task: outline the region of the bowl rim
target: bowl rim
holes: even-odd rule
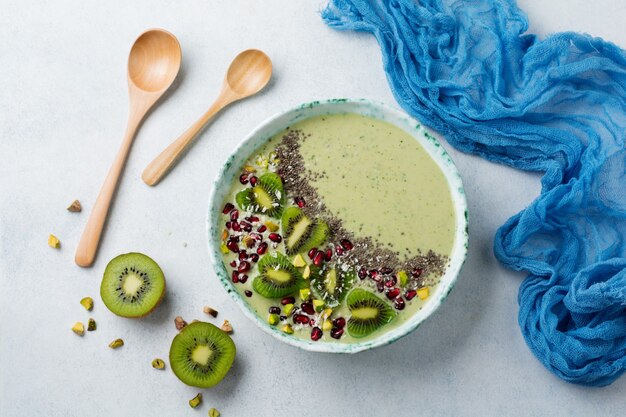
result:
[[[206,229],[210,259],[214,270],[223,287],[250,320],[267,333],[287,344],[309,351],[335,353],[355,353],[392,343],[417,329],[445,300],[454,286],[467,256],[468,244],[468,211],[462,179],[452,159],[436,138],[419,122],[404,112],[394,107],[374,100],[363,98],[353,99],[341,98],[314,101],[301,104],[282,111],[271,116],[263,121],[241,140],[222,166],[213,181],[209,196]],[[222,259],[217,243],[218,229],[214,227],[214,222],[219,220],[221,201],[216,201],[220,186],[225,180],[225,176],[241,153],[243,148],[256,141],[252,151],[247,152],[240,165],[273,136],[286,128],[290,124],[318,115],[319,110],[330,109],[326,114],[356,113],[385,121],[403,130],[418,141],[440,168],[446,178],[452,197],[456,220],[455,239],[448,266],[435,291],[424,305],[403,323],[389,331],[384,332],[372,339],[354,343],[320,343],[295,337],[279,330],[279,326],[271,326],[262,319],[234,288]],[[282,123],[269,134],[265,133],[261,139],[257,137],[274,124],[292,114],[295,116],[286,124]],[[347,106],[364,111],[362,113],[340,109]]]

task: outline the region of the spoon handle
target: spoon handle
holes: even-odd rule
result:
[[[141,119],[141,115],[134,115],[129,118],[128,126],[121,146],[107,175],[101,188],[86,225],[77,248],[75,256],[75,263],[82,267],[88,267],[92,265],[97,251],[102,232],[114,194],[126,161],[134,137]]]
[[[142,179],[147,185],[154,186],[165,176],[176,162],[181,156],[186,148],[193,140],[207,123],[213,117],[223,108],[233,100],[226,101],[218,98],[213,104],[206,113],[202,115],[199,119],[178,138],[159,154],[145,169],[142,174]]]

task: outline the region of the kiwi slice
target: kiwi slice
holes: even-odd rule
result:
[[[285,245],[285,250],[288,255],[293,255],[297,253],[306,252],[312,248],[321,246],[327,240],[329,233],[329,228],[324,221],[317,219],[313,221],[299,208],[294,206],[286,208],[283,213],[281,220]]]
[[[174,338],[171,345],[169,356],[171,368],[177,377],[185,384],[201,388],[211,387],[219,383],[229,371],[235,358],[236,348],[234,343],[229,335],[212,324],[198,321],[190,324],[183,328]]]
[[[283,206],[284,196],[284,191],[282,181],[279,175],[271,172],[259,177],[256,185],[252,187],[248,187],[236,194],[235,198],[238,205],[242,210],[260,213],[277,218],[281,215]]]
[[[390,322],[396,317],[396,313],[387,303],[377,296],[367,290],[360,288],[354,288],[347,296],[347,305],[350,310],[351,314],[347,324],[348,333],[355,338],[361,338],[366,336]]]
[[[312,273],[311,286],[316,296],[324,300],[325,304],[330,307],[334,307],[340,304],[344,299],[355,279],[356,274],[353,269],[343,271],[327,264],[322,268],[312,267]]]
[[[264,297],[269,298],[281,298],[292,294],[303,288],[308,287],[308,283],[303,279],[299,271],[297,270],[286,256],[280,253],[275,252],[265,255],[258,263],[258,268],[260,275],[253,280],[252,286],[255,291]]]
[[[118,316],[135,318],[142,317],[150,313],[159,303],[163,297],[165,290],[165,277],[159,265],[149,257],[140,253],[126,253],[112,259],[105,268],[100,291],[101,298],[108,309]]]

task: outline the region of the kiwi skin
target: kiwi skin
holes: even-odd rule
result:
[[[122,315],[117,313],[107,306],[107,309],[117,316],[125,318],[138,319],[145,317],[154,311],[161,303],[164,297],[165,293],[167,289],[167,281],[163,273],[163,290],[159,298],[152,308],[147,311],[143,314],[130,316],[126,315]],[[130,252],[125,254],[121,254],[112,259],[109,263],[110,264],[119,258],[129,255],[139,255],[144,256],[148,258],[153,262],[158,265],[153,259],[146,255],[138,252]],[[105,288],[101,287],[101,299],[105,300],[104,299],[103,294],[104,289]]]

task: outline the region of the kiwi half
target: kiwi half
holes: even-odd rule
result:
[[[293,255],[297,253],[306,252],[312,248],[321,246],[327,240],[329,233],[329,226],[323,221],[318,219],[312,220],[307,216],[304,213],[300,208],[293,206],[285,209],[281,218],[282,229],[284,238],[285,250],[288,255]]]
[[[284,191],[282,181],[279,175],[274,173],[266,173],[259,177],[256,186],[246,188],[236,194],[235,198],[238,205],[242,210],[260,213],[277,218],[281,215],[283,206],[284,196]]]
[[[392,321],[396,316],[396,312],[382,299],[367,290],[360,288],[354,288],[347,296],[347,305],[351,312],[351,316],[347,323],[348,334],[356,338],[361,338],[368,335]]]
[[[258,261],[258,268],[260,275],[255,278],[252,283],[253,289],[262,296],[268,298],[281,298],[299,291],[300,289],[308,287],[308,283],[303,278],[299,271],[297,270],[286,256],[280,253],[274,252],[266,255]]]
[[[338,305],[344,300],[354,281],[356,275],[353,269],[342,271],[328,264],[321,268],[312,267],[312,273],[311,286],[313,291],[317,297],[323,299],[326,305],[330,307],[334,307]]]
[[[171,369],[182,382],[188,385],[203,388],[211,387],[219,383],[226,375],[232,366],[236,352],[236,347],[229,335],[212,324],[198,321],[190,324],[183,328],[174,338],[171,345],[169,356]]]
[[[140,253],[126,253],[112,259],[105,268],[100,290],[101,298],[108,309],[118,316],[134,318],[142,317],[150,313],[160,303],[165,291],[165,277],[159,265],[149,257]]]

